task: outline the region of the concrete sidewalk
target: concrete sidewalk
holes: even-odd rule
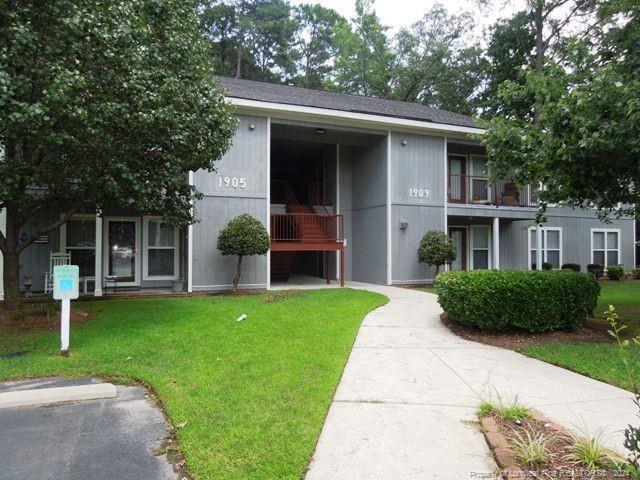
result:
[[[439,320],[441,310],[434,295],[410,289],[352,284],[353,288],[362,288],[386,295],[390,302],[374,311],[364,319],[326,420],[306,480],[381,480],[436,479],[459,480],[482,477],[494,472],[495,466],[481,433],[470,424],[481,401],[499,395],[508,399],[517,396],[521,403],[536,408],[553,420],[568,427],[584,426],[591,432],[606,427],[608,445],[622,451],[622,432],[626,425],[637,421],[631,393],[511,351],[467,341],[452,334]]]

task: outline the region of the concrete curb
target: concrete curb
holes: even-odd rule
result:
[[[107,383],[94,384],[64,387],[47,388],[6,392],[0,393],[0,409],[30,406],[35,406],[46,405],[63,402],[81,401],[88,400],[117,397],[117,389],[113,384]]]

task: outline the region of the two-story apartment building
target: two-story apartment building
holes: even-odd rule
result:
[[[156,212],[112,211],[82,214],[25,251],[21,258],[22,276],[32,276],[35,291],[44,289],[43,275],[49,268],[52,252],[69,253],[96,296],[103,294],[106,276],[120,287],[167,288],[177,279],[183,279],[185,291],[228,290],[234,273],[235,259],[221,256],[216,249],[217,232],[232,218],[246,212],[261,220],[270,231],[273,246],[267,256],[246,259],[243,265],[242,288],[269,288],[272,281],[284,282],[293,274],[385,284],[418,284],[432,281],[435,270],[417,261],[418,242],[428,230],[446,231],[455,240],[459,254],[451,269],[528,269],[536,262],[535,189],[519,187],[509,179],[494,183],[487,181],[484,149],[469,135],[482,133],[472,118],[415,104],[229,78],[219,79],[240,120],[233,144],[213,172],[195,171],[188,178],[205,196],[194,204],[199,221],[182,232],[162,225]],[[632,218],[601,223],[591,210],[551,208],[541,234],[543,260],[558,268],[565,263],[578,263],[584,271],[588,263],[623,264],[630,270],[635,264],[635,230]],[[60,214],[53,208],[42,215],[52,217]]]

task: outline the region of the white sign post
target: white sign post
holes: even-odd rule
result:
[[[76,265],[61,265],[55,266],[53,274],[54,278],[53,298],[57,300],[61,300],[61,355],[68,356],[70,331],[70,300],[79,298],[79,267]]]

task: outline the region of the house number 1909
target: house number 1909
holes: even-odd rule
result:
[[[421,198],[428,199],[430,196],[430,190],[427,188],[425,188],[409,187],[409,198]]]
[[[219,187],[232,188],[238,188],[242,189],[246,188],[247,184],[246,178],[242,177],[237,177],[219,176]]]

